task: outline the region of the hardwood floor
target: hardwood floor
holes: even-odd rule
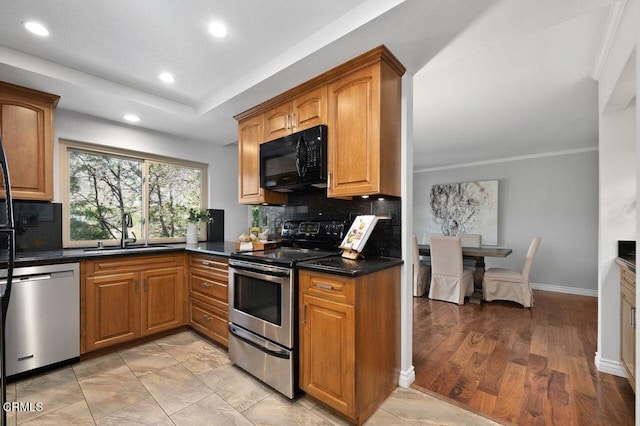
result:
[[[418,297],[414,298],[414,316],[413,361],[416,372],[415,388],[431,391],[500,420],[522,425],[634,425],[635,396],[626,379],[598,372],[594,363],[597,341],[597,298],[539,291],[534,291],[534,307],[528,310],[512,302],[492,302],[479,305],[466,303],[462,306]]]

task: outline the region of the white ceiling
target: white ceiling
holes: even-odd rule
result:
[[[318,3],[289,0],[137,0],[133,2],[89,0],[24,1],[0,0],[0,80],[61,95],[59,108],[123,123],[123,114],[132,112],[142,117],[137,126],[173,134],[180,137],[222,145],[236,142],[236,124],[232,116],[378,45],[386,44],[414,76],[414,170],[508,157],[597,146],[597,82],[591,78],[614,0],[326,0]],[[51,30],[49,38],[39,38],[23,30],[23,20],[39,20]],[[216,18],[225,22],[230,30],[227,38],[218,40],[207,33],[207,25]],[[168,86],[156,78],[161,71],[171,71],[178,81]]]

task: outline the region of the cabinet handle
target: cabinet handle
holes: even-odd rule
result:
[[[335,290],[333,286],[327,284],[317,283],[316,282],[315,287],[318,288],[328,290]]]
[[[201,262],[203,266],[209,266],[211,265],[210,262],[207,261],[203,261]]]
[[[292,128],[297,127],[297,122],[296,124],[295,117],[296,117],[295,112],[291,114],[291,124]]]
[[[289,114],[287,114],[287,120],[286,127],[287,129],[291,129],[292,125],[291,127],[291,115]]]
[[[630,326],[634,328],[635,328],[636,324],[635,314],[636,312],[636,308],[632,307],[630,309]]]
[[[209,321],[213,318],[207,315],[203,315],[203,318],[207,321]]]
[[[307,306],[305,303],[303,306],[303,323],[305,323],[306,325],[307,319]]]
[[[330,171],[327,175],[327,188],[330,189],[331,187],[331,173]]]
[[[202,286],[206,288],[208,288],[212,287],[212,284],[206,282],[202,282]]]

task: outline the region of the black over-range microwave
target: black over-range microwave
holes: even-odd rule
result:
[[[273,191],[288,192],[310,187],[326,188],[327,184],[327,125],[319,125],[260,145],[260,175],[262,187]]]

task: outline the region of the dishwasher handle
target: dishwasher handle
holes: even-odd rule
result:
[[[28,282],[41,281],[59,278],[71,277],[74,275],[74,271],[70,270],[65,271],[46,273],[27,275],[15,275],[11,278],[13,283],[24,282]],[[7,285],[7,280],[5,279],[0,280],[0,285]]]

